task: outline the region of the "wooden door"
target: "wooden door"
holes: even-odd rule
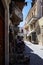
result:
[[[0,16],[0,65],[3,65],[4,57],[4,23],[2,18]]]

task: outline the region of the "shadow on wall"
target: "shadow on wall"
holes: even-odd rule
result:
[[[30,57],[30,64],[28,65],[43,65],[43,59],[36,54],[32,53],[34,52],[32,49],[25,45],[25,54],[29,55]]]

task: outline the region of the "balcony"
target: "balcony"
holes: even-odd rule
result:
[[[19,24],[19,22],[23,20],[23,15],[21,10],[20,10],[18,6],[17,7],[14,1],[13,0],[10,4],[10,9],[9,7],[10,13],[10,18],[12,21],[13,22],[17,24]]]
[[[20,18],[22,22],[23,18],[23,15],[20,9],[16,6],[15,5],[12,9],[12,12],[10,16],[14,16],[15,15],[19,18]]]
[[[22,20],[23,20],[23,15],[21,11],[18,7],[14,7],[13,10],[14,13]]]
[[[30,20],[29,19],[29,24],[31,24],[35,22],[37,22],[35,21],[39,18],[35,16],[32,16]]]

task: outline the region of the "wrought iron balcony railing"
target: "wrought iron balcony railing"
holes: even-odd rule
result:
[[[14,12],[22,21],[23,19],[23,15],[21,10],[15,5],[16,6],[12,8],[12,12]]]
[[[39,17],[33,16],[32,16],[29,21],[29,24],[34,23],[38,18]]]
[[[16,7],[16,4],[14,2],[13,0],[12,5],[10,5],[10,16],[14,14],[18,16],[21,20],[23,20],[23,16],[22,12],[18,7],[17,5]]]

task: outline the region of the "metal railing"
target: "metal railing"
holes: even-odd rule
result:
[[[28,23],[32,23],[33,19],[34,21],[38,19],[38,17],[34,15],[33,15],[28,22]]]
[[[15,14],[22,20],[23,20],[23,16],[22,11],[18,8],[20,7],[16,6],[15,2],[12,2],[12,11],[11,15],[14,14]]]

